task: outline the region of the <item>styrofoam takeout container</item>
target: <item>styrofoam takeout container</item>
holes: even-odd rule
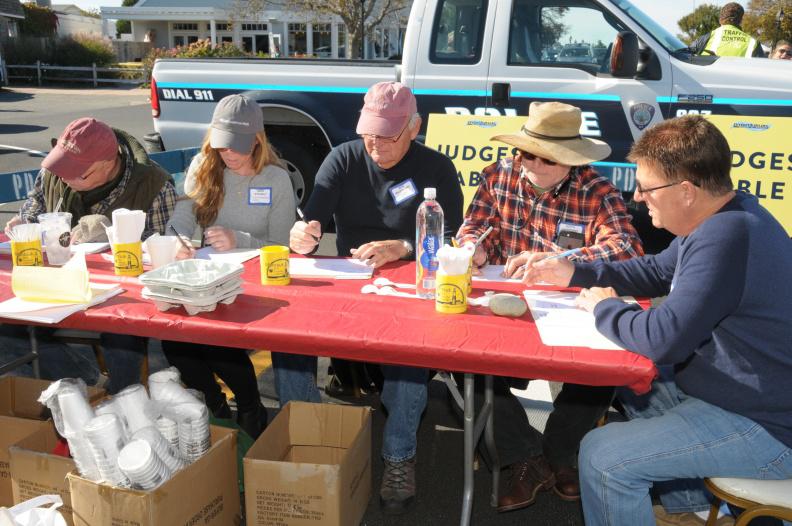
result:
[[[159,268],[140,275],[139,280],[145,285],[150,285],[176,288],[185,291],[201,291],[213,288],[233,278],[242,274],[244,268],[240,263],[223,262],[199,259],[189,259],[173,262]]]

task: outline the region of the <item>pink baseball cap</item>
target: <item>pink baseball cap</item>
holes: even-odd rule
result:
[[[59,138],[55,146],[41,163],[42,167],[46,169],[62,179],[67,181],[76,179],[86,172],[90,166],[96,162],[113,159],[118,151],[118,143],[114,133],[108,125],[93,118],[80,118],[70,123]]]
[[[364,98],[364,103],[355,133],[375,135],[383,137],[393,137],[398,135],[405,127],[410,117],[417,112],[417,105],[415,97],[409,88],[398,82],[380,82],[369,89]]]

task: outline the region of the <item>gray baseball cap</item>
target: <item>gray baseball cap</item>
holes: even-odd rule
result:
[[[228,148],[241,153],[247,153],[252,150],[255,140],[256,133],[263,130],[263,112],[256,102],[242,95],[235,94],[222,98],[215,108],[210,127],[210,144],[212,148]]]

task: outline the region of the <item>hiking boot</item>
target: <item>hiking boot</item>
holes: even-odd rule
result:
[[[503,512],[510,511],[524,508],[533,504],[539,491],[546,491],[554,487],[556,481],[552,469],[542,454],[511,465],[511,474],[508,493],[498,499],[497,512]]]
[[[415,457],[398,463],[384,460],[384,468],[380,494],[380,503],[383,513],[391,515],[397,515],[405,513],[414,502],[415,492]]]
[[[568,501],[576,501],[580,500],[580,487],[578,470],[572,466],[560,466],[554,470],[555,481],[554,492],[562,499]]]

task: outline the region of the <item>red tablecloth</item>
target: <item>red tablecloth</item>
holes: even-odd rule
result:
[[[137,279],[113,276],[112,264],[95,255],[88,258],[92,282],[118,281],[126,289],[124,293],[102,304],[68,317],[58,326],[66,328],[124,333],[163,339],[204,342],[210,344],[307,354],[437,369],[572,382],[581,384],[627,386],[640,393],[648,390],[656,371],[650,360],[630,352],[567,347],[548,347],[543,344],[529,312],[517,319],[494,316],[486,307],[470,307],[466,314],[447,315],[436,313],[432,301],[360,294],[360,289],[368,280],[293,279],[290,286],[261,286],[257,258],[245,264],[245,291],[232,305],[221,305],[213,312],[189,317],[182,308],[160,313],[151,302],[141,298],[141,286]],[[397,282],[414,282],[414,263],[398,262],[374,272]],[[0,301],[11,297],[11,261],[7,256],[0,258]],[[523,287],[518,284],[474,282],[474,298],[487,290],[505,291],[519,294]]]

